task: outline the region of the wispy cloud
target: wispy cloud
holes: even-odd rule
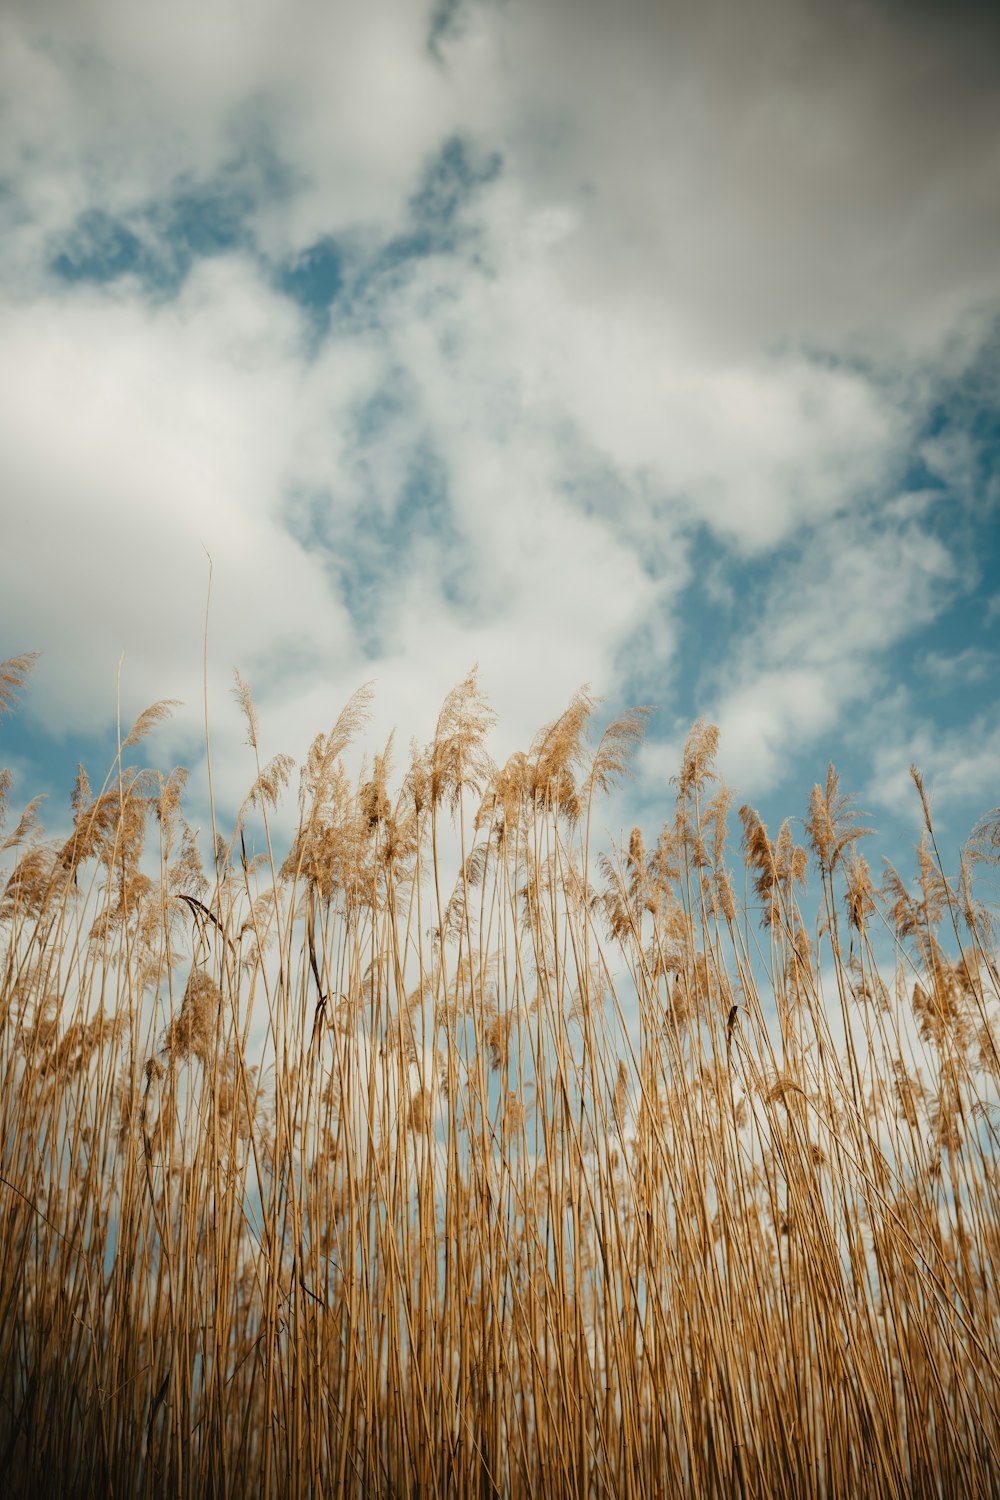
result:
[[[959,729],[949,729],[922,717],[909,724],[899,724],[895,736],[875,747],[874,770],[867,794],[871,800],[913,819],[920,817],[920,807],[914,800],[910,768],[914,764],[923,775],[934,813],[941,813],[950,827],[955,828],[956,816],[968,816],[970,807],[983,812],[996,803],[1000,774],[1000,716],[993,710],[979,714]],[[969,827],[959,825],[955,831],[963,837],[969,833]]]
[[[980,647],[970,646],[954,653],[931,651],[924,657],[923,666],[927,676],[939,689],[947,689],[965,685],[980,684],[998,675],[1000,660],[996,652]]]

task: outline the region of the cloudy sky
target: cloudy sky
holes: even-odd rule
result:
[[[1000,418],[1000,21],[988,5],[926,0],[712,0],[696,7],[667,0],[379,0],[175,0],[7,0],[0,15],[0,496],[0,654],[43,652],[20,714],[3,722],[3,753],[25,793],[48,788],[63,802],[79,757],[99,765],[112,739],[119,658],[124,718],[163,695],[184,700],[156,754],[197,766],[202,752],[202,629],[211,554],[210,695],[223,795],[237,796],[252,779],[229,686],[237,666],[258,696],[266,751],[301,753],[361,681],[376,682],[376,732],[428,738],[443,694],[475,663],[501,718],[498,752],[518,747],[585,682],[617,707],[657,703],[631,800],[655,824],[687,725],[703,713],[722,725],[724,770],[744,798],[794,814],[831,757],[893,838],[914,824],[906,767],[916,758],[956,839],[1000,796]]]

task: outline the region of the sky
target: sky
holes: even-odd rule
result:
[[[499,716],[497,755],[522,747],[586,682],[613,713],[638,702],[657,705],[620,818],[663,821],[686,730],[701,715],[720,725],[724,775],[769,820],[799,814],[832,759],[893,851],[915,839],[920,815],[907,767],[921,764],[943,832],[956,843],[1000,796],[1000,12],[985,4],[915,0],[710,0],[696,7],[665,0],[379,0],[176,0],[7,0],[0,16],[0,655],[42,653],[18,714],[0,724],[0,763],[12,765],[22,797],[47,790],[57,823],[79,759],[103,773],[122,721],[160,697],[183,702],[150,744],[159,764],[204,765],[203,647],[210,558],[208,683],[216,793],[233,807],[254,776],[231,686],[237,667],[257,697],[264,752],[303,753],[361,682],[376,686],[373,738],[429,739],[442,697],[474,664]]]

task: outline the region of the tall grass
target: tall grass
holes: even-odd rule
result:
[[[502,768],[487,753],[492,717],[472,675],[446,698],[433,741],[393,777],[391,747],[349,778],[344,756],[366,722],[364,693],[314,743],[303,768],[295,837],[275,848],[275,811],[293,772],[286,758],[257,765],[244,808],[204,863],[184,813],[184,771],[163,775],[128,764],[163,706],[140,717],[99,791],[79,774],[68,839],[46,842],[31,806],[7,839],[0,940],[0,1490],[15,1495],[482,1495],[968,1496],[1000,1493],[996,960],[977,884],[996,872],[1000,819],[984,819],[955,879],[945,878],[921,781],[926,827],[912,883],[890,869],[879,891],[859,850],[866,831],[832,772],[810,801],[801,848],[787,822],[773,839],[751,808],[741,808],[738,869],[711,726],[692,729],[656,842],[600,849],[601,808],[643,730],[640,712],[595,733],[595,704],[585,693]],[[5,707],[31,665],[26,657],[0,667],[0,707]],[[238,681],[252,754],[259,754],[254,704]]]

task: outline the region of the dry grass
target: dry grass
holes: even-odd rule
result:
[[[30,808],[7,842],[0,925],[0,1490],[15,1495],[477,1495],[973,1496],[1000,1493],[996,969],[990,912],[976,892],[997,862],[996,817],[983,821],[955,884],[945,879],[922,786],[927,826],[913,883],[890,871],[880,892],[857,846],[867,831],[832,773],[808,808],[808,854],[785,824],[773,840],[752,808],[741,809],[744,871],[729,870],[728,797],[712,770],[717,731],[696,724],[684,753],[670,816],[649,849],[638,829],[619,851],[594,848],[600,799],[626,770],[642,715],[590,736],[595,704],[586,694],[501,768],[487,754],[492,717],[472,675],[445,700],[434,741],[393,778],[390,748],[352,782],[342,756],[366,720],[360,694],[302,768],[299,825],[288,850],[274,850],[270,822],[292,767],[283,757],[258,766],[237,823],[204,869],[183,811],[184,774],[129,770],[125,756],[161,714],[142,715],[100,792],[79,778],[69,840],[47,843]],[[0,707],[6,707],[31,661],[0,666]],[[820,920],[808,931],[798,902],[808,873]],[[256,714],[243,682],[237,689],[257,754]]]

